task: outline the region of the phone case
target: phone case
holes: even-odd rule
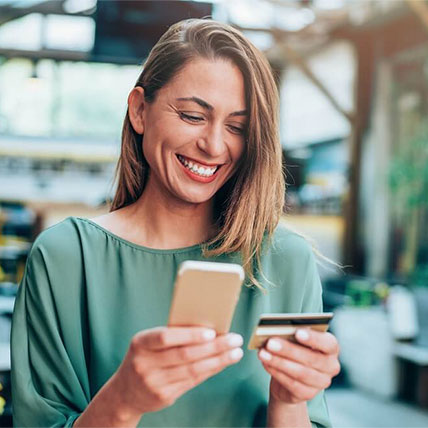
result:
[[[240,265],[235,264],[197,261],[186,261],[180,265],[177,275],[168,323],[169,326],[203,326],[215,329],[219,335],[229,331],[236,305],[240,294],[242,283],[245,277],[243,269]]]

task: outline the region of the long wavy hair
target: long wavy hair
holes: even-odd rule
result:
[[[212,60],[227,59],[239,68],[244,78],[248,123],[246,131],[246,148],[240,163],[241,167],[215,195],[214,214],[218,232],[215,237],[203,245],[203,255],[208,258],[226,253],[239,252],[245,272],[251,283],[266,291],[255,276],[256,269],[262,275],[261,257],[265,240],[269,242],[282,214],[285,194],[285,179],[282,163],[282,152],[279,139],[278,122],[279,107],[278,92],[270,66],[263,54],[246,39],[239,31],[228,25],[208,19],[187,19],[172,25],[163,35],[152,49],[135,84],[144,88],[146,102],[153,102],[157,91],[167,83],[190,61],[197,58]],[[116,169],[117,189],[110,210],[114,211],[135,202],[142,194],[147,181],[149,167],[143,154],[142,145],[143,136],[136,133],[131,124],[127,110],[123,125],[121,154]]]

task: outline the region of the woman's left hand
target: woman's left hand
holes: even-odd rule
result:
[[[275,337],[270,339],[265,346],[257,353],[264,367],[271,375],[270,397],[278,401],[291,404],[295,404],[312,399],[318,392],[329,387],[331,383],[331,379],[340,372],[340,366],[338,358],[339,348],[336,338],[330,333],[307,329],[300,329],[295,336],[297,343]]]

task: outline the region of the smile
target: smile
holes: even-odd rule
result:
[[[220,165],[214,166],[213,167],[203,166],[182,156],[183,155],[177,155],[177,157],[182,164],[183,165],[189,170],[195,174],[196,174],[202,177],[209,177],[213,176],[218,169]]]

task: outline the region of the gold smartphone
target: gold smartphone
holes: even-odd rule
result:
[[[257,349],[263,346],[268,339],[274,336],[293,341],[295,341],[294,335],[298,328],[311,328],[323,332],[327,331],[329,323],[333,316],[332,312],[328,312],[324,313],[279,313],[261,314],[258,323],[253,332],[252,336],[248,345],[248,349]]]
[[[231,324],[235,308],[238,301],[242,285],[245,275],[242,266],[235,264],[199,261],[185,261],[179,267],[175,283],[173,297],[169,315],[168,326],[202,326],[215,329],[218,334],[223,334],[228,332]]]

